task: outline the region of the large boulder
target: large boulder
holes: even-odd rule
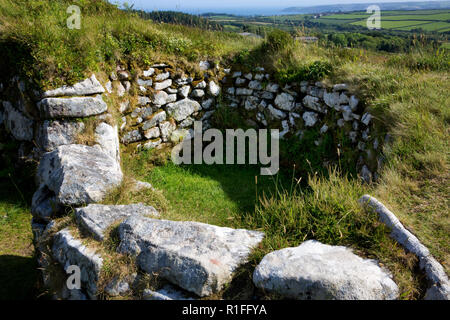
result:
[[[72,235],[69,229],[64,229],[55,234],[53,241],[52,252],[55,260],[61,264],[67,273],[70,266],[76,266],[80,268],[81,275],[80,279],[82,288],[85,289],[88,295],[91,299],[95,299],[97,291],[97,284],[103,263],[103,259],[93,250],[88,248],[82,244],[80,240],[75,239]]]
[[[50,152],[54,150],[58,147],[62,145],[75,144],[77,136],[84,128],[84,123],[80,122],[74,122],[55,120],[54,121],[46,120],[39,127],[37,131],[37,144],[42,150],[46,152]]]
[[[201,296],[208,296],[221,290],[226,283],[230,281],[233,273],[237,267],[246,261],[252,249],[262,241],[264,234],[260,232],[225,228],[194,222],[182,222],[158,220],[134,216],[127,219],[119,227],[120,241],[119,250],[120,252],[137,256],[137,262],[141,269],[149,273],[156,273],[161,277],[186,290]]]
[[[51,152],[44,154],[39,165],[37,175],[38,181],[41,186],[44,185],[55,194],[58,204],[73,206],[77,206],[102,201],[109,191],[121,183],[123,176],[119,163],[114,159],[105,153],[98,147],[93,147],[81,145],[64,145]]]
[[[81,82],[77,83],[72,86],[65,86],[52,90],[47,91],[43,93],[42,97],[44,98],[66,96],[82,96],[87,95],[100,94],[105,92],[105,90],[96,78],[94,74],[91,77]]]
[[[84,97],[62,98],[46,98],[37,103],[38,108],[42,117],[46,119],[73,117],[86,117],[101,114],[107,111],[107,104],[103,100],[101,94],[94,97]]]
[[[345,247],[326,245],[314,240],[310,240],[295,248],[288,248],[273,252],[265,256],[255,270],[253,277],[254,284],[261,289],[292,299],[333,300],[389,300],[398,298],[398,288],[388,273],[378,266],[374,260],[364,259],[352,253],[351,249]]]
[[[75,209],[75,216],[79,225],[86,231],[96,239],[103,242],[104,236],[104,232],[114,223],[129,217],[132,216],[149,216],[158,217],[159,215],[158,211],[153,207],[141,204],[123,205],[107,205],[91,204],[86,207]]]

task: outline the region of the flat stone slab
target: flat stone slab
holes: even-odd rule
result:
[[[391,300],[398,298],[398,288],[388,273],[378,266],[376,261],[362,258],[352,253],[351,249],[340,246],[329,246],[313,240],[302,243],[299,247],[279,250],[266,255],[254,271],[253,282],[259,288],[291,299],[308,300]]]
[[[141,204],[123,205],[104,205],[92,204],[83,208],[79,208],[75,210],[75,215],[79,225],[96,239],[100,241],[104,241],[104,232],[113,224],[132,216],[148,216],[159,217],[160,215],[158,211],[153,207]]]
[[[42,117],[46,119],[51,119],[69,117],[86,117],[101,114],[107,111],[107,104],[103,100],[101,94],[94,97],[84,97],[62,98],[46,98],[37,103],[38,108]]]
[[[95,251],[88,248],[82,244],[80,240],[75,239],[71,234],[69,229],[63,229],[55,234],[53,241],[52,251],[54,259],[61,264],[65,271],[67,272],[69,267],[74,265],[79,267],[81,272],[81,276],[80,278],[82,287],[86,290],[91,299],[95,298],[97,291],[97,284],[100,272],[103,264],[103,260],[100,255],[96,254]]]
[[[119,163],[114,159],[105,153],[98,147],[93,147],[82,145],[64,145],[51,152],[44,154],[40,162],[37,174],[38,182],[42,185],[47,186],[49,190],[53,191],[59,204],[71,206],[79,206],[102,201],[109,191],[121,183],[123,176]]]
[[[42,97],[45,98],[53,97],[70,96],[80,96],[89,95],[100,94],[105,92],[105,90],[96,78],[94,74],[91,77],[85,80],[75,84],[72,86],[64,86],[53,90],[49,90],[43,93]]]
[[[137,262],[141,269],[148,273],[156,273],[161,277],[186,290],[201,296],[208,296],[221,290],[225,284],[231,280],[233,273],[239,265],[245,263],[252,249],[262,241],[265,233],[254,231],[226,228],[195,222],[183,222],[169,221],[133,216],[124,221],[119,227],[119,233],[121,241],[118,250],[122,253],[137,256]]]

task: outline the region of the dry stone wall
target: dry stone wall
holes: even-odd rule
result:
[[[160,148],[176,144],[183,138],[192,136],[193,121],[203,121],[203,131],[212,127],[211,119],[219,106],[236,110],[250,127],[280,129],[280,139],[294,137],[301,141],[306,131],[316,131],[321,133],[314,143],[319,147],[325,134],[334,131],[339,132],[341,137],[352,143],[352,149],[358,154],[355,169],[368,184],[376,179],[378,170],[382,163],[381,146],[386,138],[374,132],[374,117],[365,109],[365,105],[351,92],[346,84],[338,84],[328,87],[322,82],[311,83],[306,81],[282,86],[274,81],[271,75],[265,72],[263,68],[255,68],[254,72],[245,73],[225,68],[213,67],[208,63],[201,63],[203,70],[202,76],[188,74],[168,65],[157,65],[139,73],[133,82],[130,72],[123,70],[112,74],[106,86],[111,93],[115,91],[119,96],[134,85],[137,89],[137,103],[133,104],[130,99],[122,101],[119,108],[122,114],[121,135],[121,143],[141,149]],[[337,148],[343,141],[336,141]]]
[[[221,68],[205,61],[200,63],[201,76],[193,75],[165,64],[157,64],[136,73],[119,66],[102,85],[94,75],[82,82],[48,91],[34,90],[29,83],[17,77],[0,84],[0,130],[20,143],[19,154],[22,159],[37,162],[36,191],[32,200],[32,226],[36,250],[45,285],[52,288],[55,298],[70,299],[97,299],[100,292],[111,297],[122,295],[135,298],[154,299],[197,299],[217,294],[233,279],[234,272],[246,262],[252,251],[264,238],[264,232],[220,227],[194,222],[166,221],[155,208],[141,204],[123,205],[99,205],[110,191],[123,182],[119,144],[140,149],[172,147],[191,134],[194,121],[202,121],[204,130],[211,127],[211,118],[219,106],[237,110],[250,125],[256,128],[279,128],[281,138],[292,137],[301,140],[306,130],[318,130],[322,135],[331,130],[339,130],[352,141],[360,159],[356,165],[363,179],[370,182],[374,177],[381,142],[373,132],[373,117],[344,83],[328,87],[324,84],[303,82],[280,86],[260,67],[249,73]],[[295,248],[281,250],[267,255],[256,269],[253,279],[255,286],[288,298],[373,299],[394,299],[398,297],[398,289],[390,275],[373,261],[367,261],[352,254],[348,249],[323,245],[315,242]],[[133,257],[139,273],[131,272],[123,277],[116,277],[105,284],[100,281],[105,262],[102,252],[95,249],[104,245],[107,229],[119,223],[117,254]],[[162,287],[143,290],[137,283],[144,277],[157,273],[166,283]],[[69,288],[65,281],[74,266],[81,268],[80,288]],[[285,255],[292,251],[297,256],[296,262],[304,268],[303,276],[287,263]],[[310,251],[322,251],[322,260],[311,264],[303,258],[315,253]],[[79,138],[93,124],[91,141],[83,144]],[[320,288],[339,288],[343,282],[349,284],[342,294]],[[320,271],[332,259],[333,277]],[[148,183],[136,181],[135,190],[153,188]],[[74,218],[71,222],[59,218],[72,211]],[[121,114],[119,122],[114,119],[115,108]],[[307,272],[317,275],[313,282]],[[58,281],[57,274],[62,274],[63,281]],[[315,145],[322,144],[320,137]]]

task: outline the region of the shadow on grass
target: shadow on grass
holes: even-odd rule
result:
[[[33,257],[26,257],[10,255],[0,255],[0,300],[32,300],[36,299],[38,291],[37,285],[38,273],[38,268],[36,259]]]
[[[199,176],[208,178],[218,182],[226,195],[238,206],[240,212],[250,212],[254,211],[257,199],[263,195],[273,195],[277,193],[278,188],[288,188],[291,180],[284,172],[273,176],[260,176],[260,167],[249,165],[204,165],[185,165],[181,166],[182,169]]]

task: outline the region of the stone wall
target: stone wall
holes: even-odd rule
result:
[[[219,106],[236,110],[250,127],[280,129],[280,138],[296,137],[301,141],[306,131],[317,131],[323,136],[330,132],[337,132],[351,142],[358,158],[355,169],[368,184],[376,179],[378,169],[382,162],[380,152],[384,137],[376,134],[373,125],[373,116],[365,110],[365,105],[351,92],[346,84],[337,84],[328,88],[323,82],[310,83],[305,81],[282,86],[274,82],[271,75],[264,72],[264,68],[256,68],[254,72],[244,74],[240,71],[212,66],[206,62],[200,63],[204,76],[187,74],[167,65],[158,65],[141,72],[133,82],[128,71],[122,70],[111,75],[107,87],[110,93],[115,86],[117,95],[124,95],[128,88],[135,86],[138,92],[137,103],[133,104],[130,99],[122,101],[119,108],[122,114],[121,140],[124,144],[146,149],[158,148],[178,143],[181,137],[188,136],[194,121],[202,121],[204,130],[211,127],[211,119]],[[314,143],[319,146],[323,139],[319,137]],[[337,140],[336,147],[344,142]]]
[[[346,85],[340,84],[328,88],[322,83],[310,84],[306,82],[284,86],[271,82],[271,78],[261,67],[248,74],[220,68],[203,61],[199,66],[204,76],[192,76],[171,66],[158,64],[136,74],[119,66],[102,85],[94,75],[82,82],[48,91],[34,90],[29,83],[16,77],[0,84],[0,132],[5,132],[20,143],[19,154],[22,159],[36,162],[36,191],[32,200],[32,225],[35,246],[45,285],[52,288],[55,299],[96,299],[100,294],[115,297],[121,295],[136,299],[197,299],[217,294],[231,281],[236,270],[246,262],[251,252],[263,240],[264,232],[219,227],[195,222],[166,221],[155,208],[141,204],[123,205],[100,205],[110,191],[123,182],[120,152],[120,142],[129,147],[149,149],[175,145],[192,130],[193,120],[201,120],[205,129],[211,126],[210,119],[221,101],[222,107],[236,109],[250,125],[261,128],[280,128],[282,138],[291,136],[301,140],[305,130],[319,130],[323,135],[332,130],[342,130],[353,142],[360,155],[358,166],[364,179],[369,182],[375,169],[369,163],[379,149],[379,138],[373,135],[373,118],[354,95],[350,94]],[[306,243],[295,249],[286,249],[267,255],[256,270],[253,279],[255,287],[286,297],[298,299],[396,299],[399,292],[389,273],[374,262],[357,257],[348,249],[313,243]],[[116,254],[134,257],[135,271],[101,284],[105,258],[101,250],[110,228],[116,223],[119,243]],[[144,290],[136,283],[156,273],[166,285]],[[81,288],[69,288],[66,284],[67,274],[73,271],[73,265],[81,269]],[[317,265],[308,263],[311,247],[321,251],[322,259]],[[319,274],[312,284],[309,275],[306,283],[294,273],[302,266],[305,273]],[[352,283],[338,296],[334,289],[318,291],[314,288],[339,287],[341,283]],[[298,265],[286,264],[283,257],[293,251]],[[336,253],[346,259],[338,259],[328,266],[329,272],[319,272]],[[85,144],[78,138],[92,128],[90,140]],[[148,183],[135,181],[135,189],[152,189]],[[347,273],[349,260],[355,268],[353,273]],[[64,219],[68,212],[73,213],[73,219]],[[293,281],[297,282],[290,290],[284,291]],[[119,122],[114,118],[117,111],[121,114]],[[336,273],[340,276],[330,279],[327,275]]]

